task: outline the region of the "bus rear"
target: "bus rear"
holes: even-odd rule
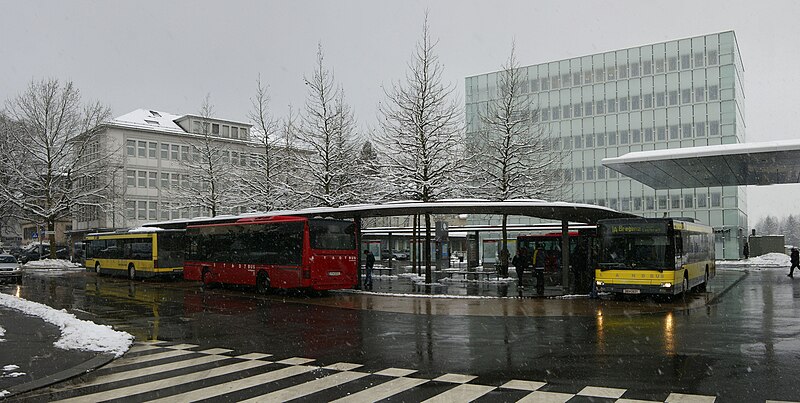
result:
[[[356,285],[358,273],[356,261],[358,252],[355,243],[355,232],[354,223],[347,221],[324,219],[308,219],[308,230],[309,252],[303,268],[303,280],[304,286],[317,290],[325,290],[351,288]]]

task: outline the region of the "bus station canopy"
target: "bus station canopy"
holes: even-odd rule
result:
[[[492,201],[476,199],[450,199],[431,202],[407,201],[388,202],[381,204],[370,204],[348,205],[337,207],[321,207],[293,210],[285,210],[260,213],[248,213],[236,216],[228,215],[156,222],[144,224],[148,227],[175,228],[183,228],[188,225],[232,222],[238,219],[254,216],[276,216],[281,215],[342,218],[399,216],[423,214],[484,214],[529,216],[550,220],[595,224],[599,219],[613,218],[636,217],[630,214],[619,212],[606,207],[579,203],[553,202],[531,199],[519,199],[507,201]]]
[[[655,189],[669,189],[726,186],[787,184],[788,183],[800,183],[800,139],[779,141],[706,146],[687,148],[632,152],[619,157],[606,158],[601,161],[603,165]]]

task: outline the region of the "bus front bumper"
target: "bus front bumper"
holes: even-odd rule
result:
[[[596,286],[598,292],[604,292],[635,295],[638,294],[652,294],[673,295],[677,292],[675,285],[671,283],[666,283],[649,285],[631,284],[608,284],[598,280]]]

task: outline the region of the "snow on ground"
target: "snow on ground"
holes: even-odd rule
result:
[[[786,268],[790,266],[790,257],[783,253],[769,253],[764,255],[736,261],[730,261],[726,260],[722,261],[717,261],[716,263],[718,267],[727,268],[753,268],[757,269],[780,268]]]
[[[44,260],[31,261],[26,263],[22,268],[29,269],[46,269],[69,270],[83,270],[84,268],[81,264],[77,263],[70,262],[66,260],[58,259],[42,259]]]
[[[81,320],[64,310],[56,310],[45,305],[6,294],[0,293],[0,305],[17,310],[30,315],[36,316],[59,327],[61,331],[61,338],[54,343],[57,348],[111,353],[118,357],[128,350],[133,340],[133,336],[127,333],[113,330],[110,326],[99,325],[89,321]]]

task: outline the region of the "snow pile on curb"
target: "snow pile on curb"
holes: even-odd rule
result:
[[[96,324],[92,322],[81,320],[64,310],[56,310],[45,305],[0,293],[0,305],[17,310],[30,315],[36,316],[59,327],[61,331],[61,338],[54,343],[57,348],[112,353],[118,358],[129,349],[133,341],[133,336],[125,332],[115,331],[109,326]]]
[[[78,269],[81,270],[85,268],[77,263],[73,263],[66,260],[58,259],[42,259],[44,260],[31,261],[22,266],[27,269],[49,269],[72,270]]]
[[[739,267],[762,268],[790,267],[790,257],[783,253],[769,253],[764,255],[759,256],[744,260],[732,261],[717,261],[716,264],[721,267]]]

